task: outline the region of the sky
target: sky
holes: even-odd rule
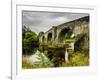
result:
[[[65,12],[67,13],[57,12],[43,12],[29,11],[23,11],[22,14],[22,26],[24,26],[28,27],[34,32],[37,34],[42,31],[42,32],[46,32],[48,30],[53,26],[56,26],[64,23],[67,22],[77,19],[83,17],[90,15],[86,13],[69,13]]]

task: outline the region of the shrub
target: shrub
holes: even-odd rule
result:
[[[82,52],[76,52],[74,53],[69,55],[70,59],[69,62],[70,63],[66,63],[64,62],[63,61],[62,66],[89,66],[89,55],[86,55],[85,51],[84,53]],[[70,57],[70,56],[71,56],[72,57]]]
[[[22,45],[23,49],[23,54],[29,54],[27,55],[32,54],[33,54],[34,51],[36,51],[36,49],[38,46],[38,36],[33,32],[29,31],[27,32],[23,32],[23,38],[22,43],[23,47]]]

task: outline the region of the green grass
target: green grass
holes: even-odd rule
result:
[[[69,56],[69,62],[67,63],[63,61],[61,64],[60,62],[58,67],[76,67],[85,66],[89,66],[89,56],[87,52],[80,51],[82,52],[78,52],[70,53]],[[50,68],[54,67],[54,63],[51,62],[53,61],[47,60],[49,61],[44,60],[42,56],[40,57],[42,58],[40,62],[36,62],[33,64],[29,63],[29,61],[24,57],[23,56],[22,64],[22,68],[25,69],[38,68]]]
[[[36,68],[49,68],[50,66],[48,64],[46,65],[40,62],[38,63],[31,64],[24,61],[22,65],[23,69],[27,69]]]
[[[69,62],[70,63],[63,62],[62,65],[63,67],[70,66],[89,66],[89,56],[84,53],[78,52],[76,52],[70,55],[71,56]]]
[[[53,63],[49,60],[44,60],[44,57],[40,55],[41,59],[42,60],[38,62],[34,62],[33,64],[29,62],[28,57],[26,56],[23,57],[22,62],[22,68],[25,69],[38,68],[45,68],[54,67]]]
[[[75,42],[75,38],[68,38],[67,37],[66,42],[71,43],[71,42]]]

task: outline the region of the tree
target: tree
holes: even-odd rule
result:
[[[38,46],[38,38],[37,34],[33,32],[28,28],[24,27],[23,30],[22,38],[23,36],[22,40],[23,50],[23,54],[29,54],[29,55],[34,53],[34,52]]]

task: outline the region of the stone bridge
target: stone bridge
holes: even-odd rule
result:
[[[39,41],[40,45],[53,45],[51,46],[55,45],[59,45],[57,46],[61,45],[60,46],[68,43],[65,41],[65,37],[75,38],[75,42],[74,40],[73,45],[71,45],[72,50],[75,50],[75,47],[77,51],[78,48],[84,48],[88,49],[89,45],[89,16],[86,16],[72,21],[67,22],[57,26],[53,26],[52,28],[45,32],[40,32],[39,35]],[[78,43],[80,42],[80,44],[76,44]],[[71,44],[70,42],[69,44]]]

